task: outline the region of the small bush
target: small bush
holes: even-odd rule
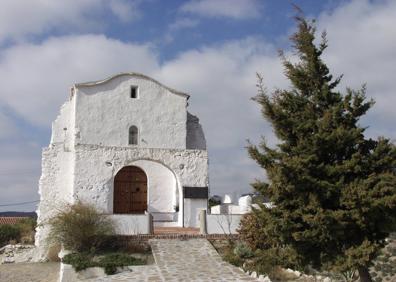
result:
[[[239,267],[243,265],[244,260],[242,259],[234,253],[232,249],[229,249],[224,252],[223,257],[224,260],[231,264]]]
[[[105,273],[109,275],[109,274],[113,274],[116,272],[116,268],[118,267],[132,265],[144,265],[145,261],[136,258],[124,253],[111,253],[113,254],[108,254],[100,258],[98,262],[98,266],[104,267]]]
[[[263,242],[267,242],[266,237],[262,231],[262,227],[263,227],[261,222],[258,218],[256,214],[253,212],[244,215],[241,220],[238,232],[240,235],[242,240],[247,243],[252,250],[259,248],[259,249],[263,247],[263,245],[262,247]]]
[[[237,244],[233,251],[235,255],[239,256],[239,257],[244,259],[253,257],[254,255],[254,254],[250,247],[245,242],[241,242]]]
[[[8,244],[11,241],[19,241],[20,239],[21,233],[19,228],[15,225],[6,224],[4,225],[0,225],[0,247],[1,247]]]
[[[33,244],[34,242],[35,231],[36,225],[36,220],[32,218],[26,218],[19,221],[16,226],[19,228],[20,232],[20,242],[24,244]]]
[[[106,274],[110,275],[115,273],[118,267],[133,265],[143,265],[147,263],[145,261],[131,256],[125,253],[110,253],[100,256],[97,260],[92,254],[86,253],[72,253],[67,255],[63,258],[63,262],[67,264],[71,264],[76,271],[80,271],[85,269],[89,267],[103,267]]]
[[[55,243],[62,244],[68,250],[78,252],[83,252],[92,251],[102,244],[106,237],[114,234],[114,229],[112,221],[108,218],[100,214],[95,208],[95,207],[78,202],[78,203],[69,206],[49,221],[51,228],[49,239],[50,239],[50,243]]]
[[[236,245],[234,241],[230,240],[228,240],[225,246],[221,248],[221,255],[223,259],[224,260],[231,264],[239,267],[243,265],[244,260],[236,254],[235,254],[234,250]]]
[[[80,271],[85,269],[89,267],[93,267],[95,265],[94,264],[92,260],[92,256],[86,253],[72,253],[65,256],[64,256],[62,260],[64,263],[72,265],[73,267],[76,271]]]

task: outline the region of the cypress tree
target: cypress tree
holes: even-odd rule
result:
[[[296,20],[298,27],[296,33],[290,38],[299,62],[293,63],[280,53],[286,76],[291,84],[291,89],[278,89],[268,94],[262,83],[262,77],[258,76],[258,94],[254,99],[260,105],[264,118],[271,123],[279,144],[274,148],[269,147],[264,140],[258,145],[249,144],[248,149],[249,154],[266,172],[269,183],[258,181],[252,185],[259,192],[269,197],[274,206],[271,210],[263,207],[254,211],[257,231],[263,239],[255,244],[254,248],[276,250],[280,262],[286,266],[303,267],[310,266],[317,269],[343,272],[351,270],[358,270],[361,281],[372,281],[368,269],[371,262],[385,244],[385,240],[395,229],[396,207],[396,148],[390,140],[381,137],[376,140],[364,136],[365,128],[359,125],[359,121],[374,104],[373,100],[366,100],[364,85],[360,90],[347,89],[343,95],[336,89],[342,77],[334,78],[321,57],[327,46],[326,36],[323,32],[321,43],[315,44],[315,22],[307,20],[303,16],[297,15]]]

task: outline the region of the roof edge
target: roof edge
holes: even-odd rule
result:
[[[106,78],[106,79],[95,81],[86,82],[80,83],[76,83],[72,86],[75,88],[86,87],[90,87],[99,85],[104,84],[116,78],[123,76],[132,76],[141,78],[149,80],[165,88],[171,92],[178,95],[185,97],[188,99],[190,95],[180,91],[174,89],[169,87],[150,77],[146,75],[140,73],[132,72],[122,72],[124,73],[119,73]]]

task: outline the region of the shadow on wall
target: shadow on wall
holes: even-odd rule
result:
[[[206,142],[203,130],[198,118],[188,112],[187,113],[187,130],[186,145],[187,149],[191,149],[206,150]]]

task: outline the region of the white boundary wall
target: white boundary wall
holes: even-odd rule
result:
[[[239,227],[240,222],[243,216],[242,214],[206,214],[206,230],[208,234],[238,234],[237,230]]]
[[[150,218],[149,214],[138,215],[122,214],[113,214],[107,216],[114,222],[116,234],[123,235],[131,235],[146,234],[150,234]]]

